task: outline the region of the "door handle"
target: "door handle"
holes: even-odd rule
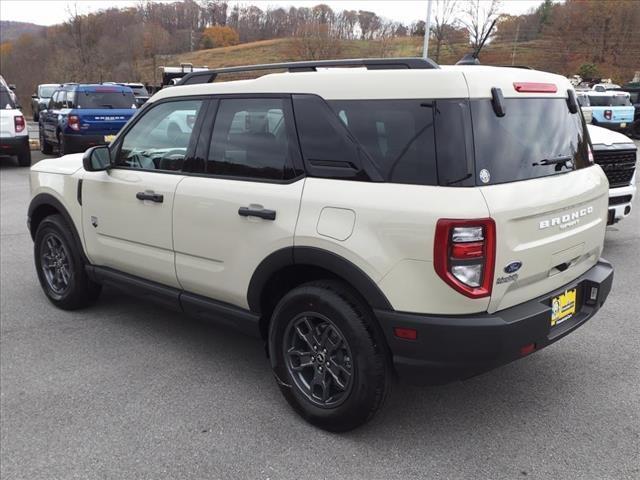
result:
[[[238,215],[245,217],[250,217],[249,216],[261,218],[267,220],[276,220],[276,211],[262,208],[240,207],[238,211]]]
[[[149,200],[158,203],[163,203],[163,199],[164,199],[162,194],[157,194],[151,191],[146,191],[144,192],[139,192],[136,194],[136,198],[140,200]]]

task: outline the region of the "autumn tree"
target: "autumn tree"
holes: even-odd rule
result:
[[[431,26],[431,30],[435,43],[435,52],[434,59],[437,63],[440,58],[440,53],[442,45],[447,39],[447,34],[451,31],[450,27],[454,26],[456,22],[455,17],[458,5],[457,0],[436,0],[434,10],[433,23]]]
[[[200,43],[202,48],[212,48],[230,46],[235,45],[239,43],[239,37],[238,32],[229,26],[214,26],[210,27],[207,27],[202,34]]]
[[[489,32],[490,27],[499,14],[500,0],[490,0],[490,2],[479,0],[467,0],[466,4],[463,8],[463,14],[460,20],[468,31],[471,45],[474,50],[479,46],[484,38]]]

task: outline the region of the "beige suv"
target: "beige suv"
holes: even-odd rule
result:
[[[439,383],[471,377],[546,347],[586,322],[603,305],[612,285],[613,267],[600,258],[607,219],[608,181],[602,170],[592,162],[588,134],[572,87],[564,77],[531,70],[477,66],[441,67],[425,59],[372,59],[276,64],[197,72],[153,96],[110,145],[38,163],[31,170],[32,201],[28,212],[37,272],[44,291],[53,304],[64,309],[81,308],[96,300],[104,283],[200,318],[215,321],[263,338],[278,386],[291,406],[308,421],[330,431],[349,430],[369,420],[382,405],[394,376],[421,383]],[[213,81],[240,72],[264,75],[251,80]]]

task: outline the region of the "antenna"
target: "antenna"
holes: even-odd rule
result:
[[[472,53],[468,53],[464,55],[462,59],[457,62],[456,65],[476,65],[480,64],[478,59],[480,51],[484,46],[490,35],[496,23],[497,19],[494,19],[486,33],[484,37],[476,48]]]

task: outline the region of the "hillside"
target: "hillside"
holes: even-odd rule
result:
[[[284,38],[246,43],[234,46],[201,50],[172,55],[161,55],[156,60],[156,65],[176,66],[182,63],[190,63],[196,66],[218,67],[306,60],[310,60],[300,56],[296,47],[296,39]],[[562,73],[562,60],[559,55],[550,53],[543,40],[518,43],[514,54],[513,44],[488,44],[480,55],[482,63],[489,65],[512,65],[526,65],[536,68],[543,68],[541,52],[545,52],[545,63],[558,64],[557,73]],[[393,39],[383,46],[379,41],[369,40],[343,40],[338,42],[335,58],[400,57],[418,57],[422,55],[422,37],[401,37]],[[439,64],[454,64],[467,52],[469,47],[463,44],[443,45],[440,53]],[[152,61],[145,61],[139,70],[143,81],[154,83],[159,81],[159,70],[154,73]],[[436,46],[432,43],[429,48],[433,59]]]
[[[15,40],[24,34],[36,34],[42,32],[47,27],[31,23],[0,20],[0,43],[2,43]]]

